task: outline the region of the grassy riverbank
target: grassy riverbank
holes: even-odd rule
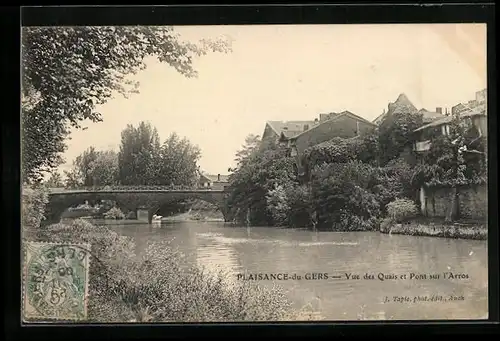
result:
[[[488,229],[487,224],[475,223],[446,223],[442,221],[411,221],[403,223],[394,223],[389,219],[385,219],[380,226],[380,233],[399,234],[417,236],[424,236],[450,238],[480,240],[487,240],[488,234]]]
[[[67,223],[61,223],[27,231],[24,235],[25,240],[36,240],[50,242],[91,243],[94,260],[90,262],[88,314],[89,322],[163,322],[252,321],[301,320],[314,319],[314,316],[302,311],[293,311],[291,303],[280,288],[267,289],[246,281],[235,282],[225,273],[214,274],[207,272],[202,268],[190,265],[184,260],[184,256],[169,244],[157,242],[150,244],[142,254],[136,254],[133,240],[120,235],[104,226],[96,226],[85,220],[75,220]]]

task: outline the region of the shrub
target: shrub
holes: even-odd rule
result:
[[[278,226],[282,226],[288,224],[288,215],[290,211],[290,208],[288,204],[288,200],[286,191],[283,186],[278,186],[273,189],[269,191],[266,197],[267,201],[267,207],[273,219],[274,225]]]
[[[390,232],[395,223],[391,218],[387,217],[381,220],[383,221],[380,222],[380,226],[379,228],[381,232],[386,233]]]
[[[225,273],[211,274],[188,262],[185,257],[167,242],[157,242],[149,244],[141,254],[136,254],[134,242],[127,237],[120,236],[115,232],[103,226],[97,227],[84,220],[76,220],[68,224],[57,224],[49,226],[41,241],[90,243],[92,254],[89,273],[89,299],[88,314],[90,322],[159,322],[264,321],[294,319],[295,315],[290,307],[290,303],[279,288],[266,289],[249,282],[233,282]]]
[[[387,204],[387,209],[388,217],[392,219],[393,221],[398,222],[402,222],[415,217],[418,213],[418,209],[413,201],[408,199],[397,199]]]
[[[288,202],[290,209],[288,216],[289,225],[295,227],[306,227],[312,225],[312,220],[311,213],[312,215],[311,193],[310,188],[306,185],[299,186],[292,186],[286,190]]]
[[[114,207],[112,208],[104,214],[104,218],[107,219],[125,219],[125,214],[119,209],[120,208]]]
[[[45,187],[40,186],[32,187],[24,186],[22,189],[21,218],[21,223],[23,234],[23,238],[29,238],[33,237],[40,226],[42,221],[45,219],[45,211],[48,200],[48,193]]]

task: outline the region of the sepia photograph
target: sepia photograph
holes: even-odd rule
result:
[[[457,320],[488,319],[488,201],[486,24],[427,24],[402,24],[113,26],[25,26],[21,28],[21,307],[23,323],[129,323],[329,321]]]

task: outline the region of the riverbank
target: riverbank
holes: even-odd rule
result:
[[[246,281],[233,282],[225,272],[212,272],[202,266],[186,262],[186,255],[169,246],[163,241],[150,241],[145,249],[137,251],[134,239],[118,234],[114,231],[103,226],[94,225],[89,221],[78,219],[51,225],[39,231],[38,241],[55,242],[92,243],[92,255],[100,261],[90,263],[88,320],[94,322],[210,322],[312,320],[318,318],[310,312],[292,309],[290,300],[280,287],[268,288]]]
[[[162,217],[161,221],[165,221],[172,222],[170,221],[185,222],[193,221],[216,222],[224,222],[224,218],[220,212],[216,210],[198,210],[192,209],[186,212],[166,217]]]
[[[381,233],[390,234],[398,234],[416,236],[422,236],[448,238],[458,239],[487,240],[488,234],[488,229],[487,224],[482,224],[478,223],[474,224],[471,223],[467,224],[460,223],[448,224],[443,222],[437,223],[433,222],[429,223],[416,222],[398,223],[392,223],[387,221],[381,222],[380,231]]]

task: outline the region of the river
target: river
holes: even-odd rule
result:
[[[216,222],[155,222],[151,225],[143,223],[127,221],[123,223],[113,224],[113,228],[121,234],[134,238],[138,249],[144,248],[148,241],[161,240],[173,240],[174,245],[187,255],[190,262],[214,270],[223,269],[232,273],[235,281],[237,274],[260,273],[264,274],[283,273],[300,275],[303,279],[277,281],[285,290],[296,308],[307,307],[327,320],[349,320],[372,319],[386,320],[419,319],[474,319],[487,318],[488,306],[488,271],[487,242],[483,241],[392,235],[370,232],[337,233],[263,227],[235,227]],[[415,296],[424,297],[456,297],[455,301],[415,301]],[[455,279],[443,278],[445,272],[466,274],[469,278]],[[427,275],[427,279],[402,279],[401,275],[412,273]],[[328,279],[307,280],[311,273],[328,273]],[[348,273],[361,275],[359,279],[346,279]],[[395,274],[399,279],[378,279],[381,273],[387,278]],[[272,281],[261,280],[260,285],[272,285]],[[429,279],[429,274],[439,274],[439,279]],[[374,275],[374,279],[364,279],[366,273]],[[330,278],[339,275],[340,279]]]

